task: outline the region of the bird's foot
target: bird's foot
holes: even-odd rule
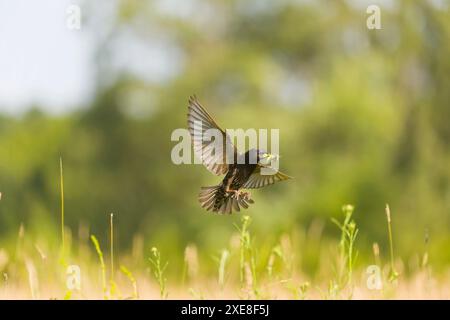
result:
[[[245,191],[241,192],[242,197],[246,200],[251,200],[251,193],[247,191],[243,192]]]
[[[231,190],[227,191],[228,193],[228,194],[232,195],[230,196],[237,199],[238,198],[239,198],[241,191],[237,190]]]
[[[236,199],[242,198],[246,200],[251,200],[251,196],[250,192],[239,190],[231,190],[229,191],[233,194],[231,196]]]

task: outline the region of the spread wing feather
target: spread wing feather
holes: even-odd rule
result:
[[[238,156],[238,152],[227,134],[217,124],[209,114],[201,105],[195,96],[191,96],[189,99],[188,114],[188,127],[193,141],[194,151],[198,158],[199,157],[208,170],[217,175],[224,175],[228,170],[228,164],[232,162]]]
[[[271,175],[263,175],[261,174],[261,170],[262,166],[258,165],[254,173],[253,173],[242,187],[242,188],[247,189],[254,189],[264,187],[275,183],[281,181],[287,180],[293,178],[279,171]]]

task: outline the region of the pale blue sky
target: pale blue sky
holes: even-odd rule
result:
[[[70,108],[83,103],[88,98],[92,87],[90,69],[90,62],[91,48],[88,35],[82,31],[71,31],[66,26],[67,15],[66,10],[70,3],[75,2],[67,0],[41,0],[37,1],[17,0],[0,0],[0,112],[19,113],[33,103],[45,105],[48,110],[54,112],[66,111]]]
[[[34,104],[39,106],[52,113],[58,113],[70,111],[79,106],[87,105],[95,89],[94,79],[96,70],[94,58],[95,50],[112,25],[116,1],[109,0],[94,2],[83,2],[75,0],[41,0],[37,1],[23,0],[0,0],[0,113],[20,114]],[[164,81],[174,76],[181,70],[183,63],[183,55],[173,43],[162,34],[157,33],[143,40],[125,28],[114,34],[114,38],[109,44],[109,66],[119,73],[125,70],[151,82]],[[71,30],[67,27],[68,7],[73,4],[80,4],[82,21],[80,30]],[[164,0],[155,2],[156,8],[162,10],[172,8],[176,11],[184,12],[171,1]],[[90,18],[89,24],[86,17],[89,10]]]

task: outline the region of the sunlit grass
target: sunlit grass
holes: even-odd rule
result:
[[[63,165],[63,161],[61,156],[60,158],[60,187],[61,207],[61,236],[62,254],[64,257],[65,253],[65,229],[65,223],[64,218],[65,220],[64,203],[64,184]]]
[[[135,299],[139,299],[139,295],[137,286],[137,282],[134,276],[133,275],[125,266],[121,266],[120,269],[127,277],[130,281],[132,285],[133,289],[133,293],[132,298]]]
[[[332,256],[322,261],[319,267],[322,271],[314,277],[308,275],[301,270],[301,264],[292,261],[287,257],[286,244],[273,244],[270,250],[252,236],[250,218],[243,216],[238,229],[239,245],[220,250],[215,272],[205,272],[205,266],[213,262],[202,259],[195,261],[192,252],[187,254],[188,263],[199,264],[200,272],[186,271],[189,279],[189,286],[182,285],[180,277],[169,268],[171,262],[161,258],[166,255],[155,247],[144,255],[149,264],[143,267],[130,255],[116,255],[113,249],[109,251],[114,257],[113,261],[109,255],[105,257],[98,239],[91,234],[92,246],[88,255],[83,259],[72,252],[68,257],[68,261],[79,263],[82,272],[81,291],[68,290],[66,286],[66,276],[59,263],[58,255],[47,251],[45,259],[33,259],[32,247],[24,245],[19,248],[21,255],[29,258],[11,263],[3,274],[0,289],[0,298],[59,299],[200,299],[215,299],[219,298],[236,299],[260,298],[265,299],[297,299],[424,298],[448,298],[450,281],[450,273],[438,277],[425,271],[422,266],[413,274],[399,278],[394,282],[390,281],[391,260],[383,266],[380,256],[380,246],[373,244],[374,264],[386,272],[387,278],[380,274],[382,286],[379,290],[372,290],[367,287],[366,264],[355,263],[355,253],[356,225],[352,226],[353,219],[348,219],[351,212],[347,211],[339,225],[345,234],[343,243],[339,238],[323,247],[316,255],[323,255],[328,251],[338,253],[338,261],[343,262],[342,274],[336,273]],[[293,242],[291,250],[300,251],[296,259],[301,260],[303,242],[299,245]],[[120,272],[112,275],[116,262],[120,267]],[[27,235],[22,230],[21,235],[23,242]],[[105,262],[110,261],[109,268]],[[124,263],[133,267],[125,267]],[[58,275],[52,277],[48,273]],[[239,279],[242,271],[243,278]]]
[[[152,270],[155,278],[159,286],[160,290],[160,298],[162,299],[166,299],[168,295],[168,293],[166,290],[166,284],[167,280],[164,273],[165,273],[168,263],[169,262],[163,263],[162,263],[161,259],[161,255],[159,251],[155,246],[151,250],[151,255],[149,258],[149,260],[152,266]]]
[[[338,293],[346,287],[349,287],[349,297],[351,297],[353,290],[352,286],[353,270],[356,258],[357,258],[357,252],[355,252],[355,244],[359,229],[356,227],[356,223],[352,218],[354,207],[351,205],[345,205],[342,209],[344,216],[344,220],[341,224],[336,218],[331,220],[338,226],[341,231],[341,236],[339,244],[339,249],[338,274],[336,282],[331,285],[331,289],[337,291],[332,293]]]
[[[94,235],[91,235],[91,240],[95,248],[96,253],[97,253],[100,264],[101,270],[102,283],[103,295],[104,299],[108,299],[108,291],[106,281],[106,267],[104,262],[103,253],[101,249],[100,245],[97,239]]]
[[[314,246],[318,250],[313,253],[320,262],[315,275],[310,275],[301,268],[306,248],[310,241],[321,242],[325,240],[316,235],[307,240],[285,233],[275,242],[259,241],[252,233],[252,217],[242,214],[239,224],[235,224],[236,233],[231,236],[229,248],[217,248],[218,254],[208,260],[195,243],[190,243],[180,255],[184,255],[181,276],[177,276],[169,267],[165,252],[153,247],[147,252],[137,239],[130,255],[117,255],[115,249],[115,214],[109,214],[109,247],[106,257],[95,234],[90,236],[93,248],[72,241],[72,231],[65,227],[63,163],[60,158],[61,230],[60,252],[49,249],[49,244],[30,241],[22,223],[19,229],[15,249],[12,254],[0,248],[0,270],[3,270],[0,285],[0,298],[13,299],[17,298],[42,299],[187,299],[214,299],[218,298],[241,299],[313,299],[408,298],[448,298],[450,294],[450,273],[444,273],[439,277],[431,273],[431,268],[428,258],[428,233],[426,237],[426,248],[420,259],[415,273],[399,278],[398,261],[394,256],[392,219],[389,205],[385,209],[388,227],[387,238],[390,249],[383,254],[389,257],[387,265],[383,265],[381,249],[377,242],[372,243],[373,265],[379,269],[379,288],[374,290],[368,286],[367,268],[371,266],[358,261],[357,240],[360,234],[355,217],[361,217],[352,205],[342,206],[343,215],[337,215],[332,221],[340,229],[340,237],[326,240],[326,245]],[[68,265],[80,266],[81,274],[81,287],[75,290],[68,287]],[[215,261],[215,269],[208,268]],[[114,273],[118,264],[120,272]],[[108,271],[106,262],[109,258]]]
[[[388,227],[389,246],[390,252],[390,266],[389,281],[393,282],[394,281],[398,279],[399,274],[396,270],[394,260],[393,239],[392,235],[391,218],[391,214],[389,205],[386,205],[386,212]]]

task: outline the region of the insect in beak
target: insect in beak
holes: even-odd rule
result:
[[[280,157],[279,155],[275,154],[267,154],[267,160],[270,161],[273,159],[277,160],[278,161]]]
[[[279,157],[278,155],[268,153],[264,153],[261,157],[260,164],[266,166],[271,165],[271,164],[273,160],[278,161]]]

